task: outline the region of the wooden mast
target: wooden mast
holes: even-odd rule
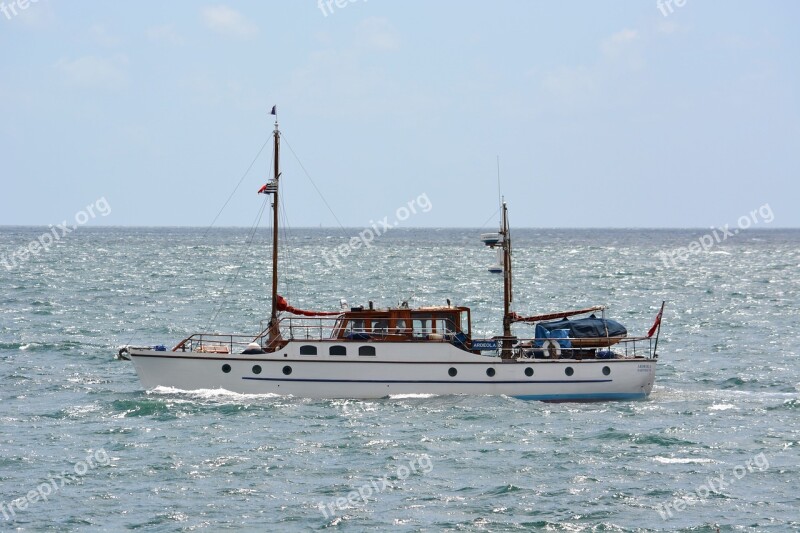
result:
[[[506,202],[502,201],[502,224],[501,233],[503,237],[502,248],[503,252],[504,300],[503,329],[503,336],[502,357],[507,358],[511,357],[511,352],[512,342],[510,338],[512,336],[511,329],[512,318],[511,315],[511,304],[513,300],[512,284],[511,240],[508,219],[508,212]]]
[[[278,249],[279,227],[279,190],[278,183],[280,175],[279,168],[279,158],[280,134],[278,126],[277,114],[275,111],[274,138],[274,182],[273,186],[268,189],[274,194],[273,207],[273,239],[272,270],[272,302],[269,333],[269,341],[271,342],[279,336],[280,332],[278,326],[277,310],[278,292]]]

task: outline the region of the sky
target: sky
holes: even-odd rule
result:
[[[268,143],[274,125],[269,110],[276,104],[282,135],[281,195],[291,227],[366,227],[378,220],[403,215],[407,227],[480,227],[497,225],[498,185],[508,203],[512,227],[583,228],[706,228],[731,224],[762,208],[761,227],[800,227],[800,30],[800,3],[792,0],[704,2],[698,0],[572,1],[460,1],[318,0],[215,2],[0,0],[0,185],[0,225],[45,225],[80,219],[97,226],[251,226],[265,198],[255,193],[269,176],[272,151]]]

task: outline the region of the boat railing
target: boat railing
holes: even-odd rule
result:
[[[332,339],[338,323],[338,318],[310,317],[287,317],[280,320],[280,330],[283,338],[291,340],[315,340]]]
[[[549,358],[556,356],[563,358],[602,358],[614,359],[653,358],[658,356],[654,353],[655,339],[651,337],[595,338],[532,338],[507,337],[498,336],[492,338],[496,343],[497,351],[503,351],[504,340],[510,345],[512,358]]]
[[[340,320],[335,317],[328,318],[322,317],[285,317],[280,322],[280,327],[282,338],[290,340],[337,340],[341,341],[376,340],[395,340],[399,337],[404,337],[406,341],[428,342],[465,343],[467,336],[456,329],[455,325],[449,320],[445,320],[443,332],[434,331],[430,328],[416,330],[411,327],[355,327],[350,323],[342,330]]]
[[[255,338],[251,335],[208,333],[197,333],[183,340],[171,350],[175,351],[224,354],[240,353],[245,350],[250,343],[260,341],[260,336]]]

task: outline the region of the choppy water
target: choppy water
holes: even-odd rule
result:
[[[800,373],[797,344],[800,303],[800,231],[750,231],[675,265],[665,265],[655,253],[697,241],[703,231],[516,230],[515,234],[515,310],[536,313],[605,302],[634,335],[647,330],[662,299],[667,299],[656,389],[648,401],[592,404],[546,404],[501,397],[404,397],[370,401],[314,401],[282,397],[236,395],[223,392],[142,391],[131,364],[112,360],[116,347],[127,342],[171,345],[196,329],[255,332],[269,309],[268,251],[260,234],[253,246],[245,246],[246,230],[79,228],[54,247],[9,270],[0,266],[0,530],[269,530],[528,531],[784,531],[800,529]],[[341,269],[329,266],[322,255],[358,231],[299,230],[289,234],[281,292],[297,307],[336,308],[342,296],[352,304],[442,303],[447,299],[473,307],[474,334],[495,334],[500,328],[500,278],[485,271],[495,258],[477,242],[477,230],[394,230],[349,257]],[[0,253],[9,253],[40,235],[46,228],[0,228]]]

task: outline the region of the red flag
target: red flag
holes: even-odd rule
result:
[[[647,336],[648,338],[652,337],[660,325],[662,318],[662,317],[664,305],[663,302],[661,308],[657,315],[654,323],[648,332]]]
[[[265,184],[258,190],[258,194],[264,193],[265,192],[267,188],[267,184]]]

